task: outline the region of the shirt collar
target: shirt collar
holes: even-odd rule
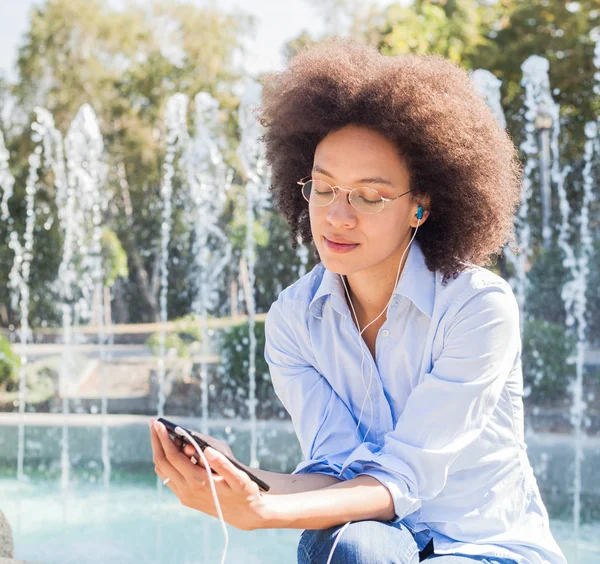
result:
[[[436,273],[429,270],[425,262],[425,258],[418,242],[414,240],[411,244],[405,264],[398,283],[394,291],[394,295],[407,297],[426,315],[430,318],[432,317],[435,293]],[[330,272],[321,263],[320,267],[323,271],[321,281],[309,305],[309,309],[316,318],[321,319],[324,305],[327,297],[331,296],[332,307],[343,316],[348,316],[349,310],[345,298],[345,290],[340,275]]]

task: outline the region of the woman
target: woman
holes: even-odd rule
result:
[[[267,495],[216,451],[207,448],[225,520],[241,528],[280,527],[304,529],[298,548],[299,563],[416,563],[425,559],[447,564],[482,562],[497,564],[565,564],[565,559],[550,532],[548,517],[526,451],[523,435],[521,344],[518,306],[509,285],[486,267],[512,238],[513,218],[520,196],[520,168],[514,145],[475,91],[466,72],[439,56],[383,57],[376,50],[350,40],[332,39],[295,56],[286,70],[266,77],[261,116],[276,203],[290,224],[293,239],[313,244],[321,263],[282,293],[267,314],[265,355],[276,392],[290,414],[305,457],[291,476],[252,469],[273,488]],[[158,475],[171,477],[170,486],[185,504],[215,516],[205,469],[188,465],[163,435],[161,442],[154,438]],[[224,443],[217,448],[232,456]]]

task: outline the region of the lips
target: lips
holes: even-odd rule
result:
[[[328,249],[333,252],[342,253],[349,252],[356,248],[359,245],[355,243],[339,243],[331,240],[326,237],[324,237],[325,244]]]
[[[333,243],[339,244],[352,245],[356,245],[358,244],[348,240],[344,239],[346,238],[329,236],[324,236],[327,240]]]

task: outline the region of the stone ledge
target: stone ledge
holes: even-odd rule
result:
[[[0,509],[0,564],[32,564],[34,563],[13,559],[14,551],[12,532],[10,525],[4,513]]]
[[[11,526],[3,512],[0,509],[0,564],[4,564],[1,561],[7,558],[12,558],[14,554],[13,536]]]

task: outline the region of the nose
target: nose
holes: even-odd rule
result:
[[[330,204],[327,216],[327,220],[333,227],[340,228],[351,228],[355,226],[356,222],[356,211],[349,202],[349,192],[339,192],[333,203]]]

